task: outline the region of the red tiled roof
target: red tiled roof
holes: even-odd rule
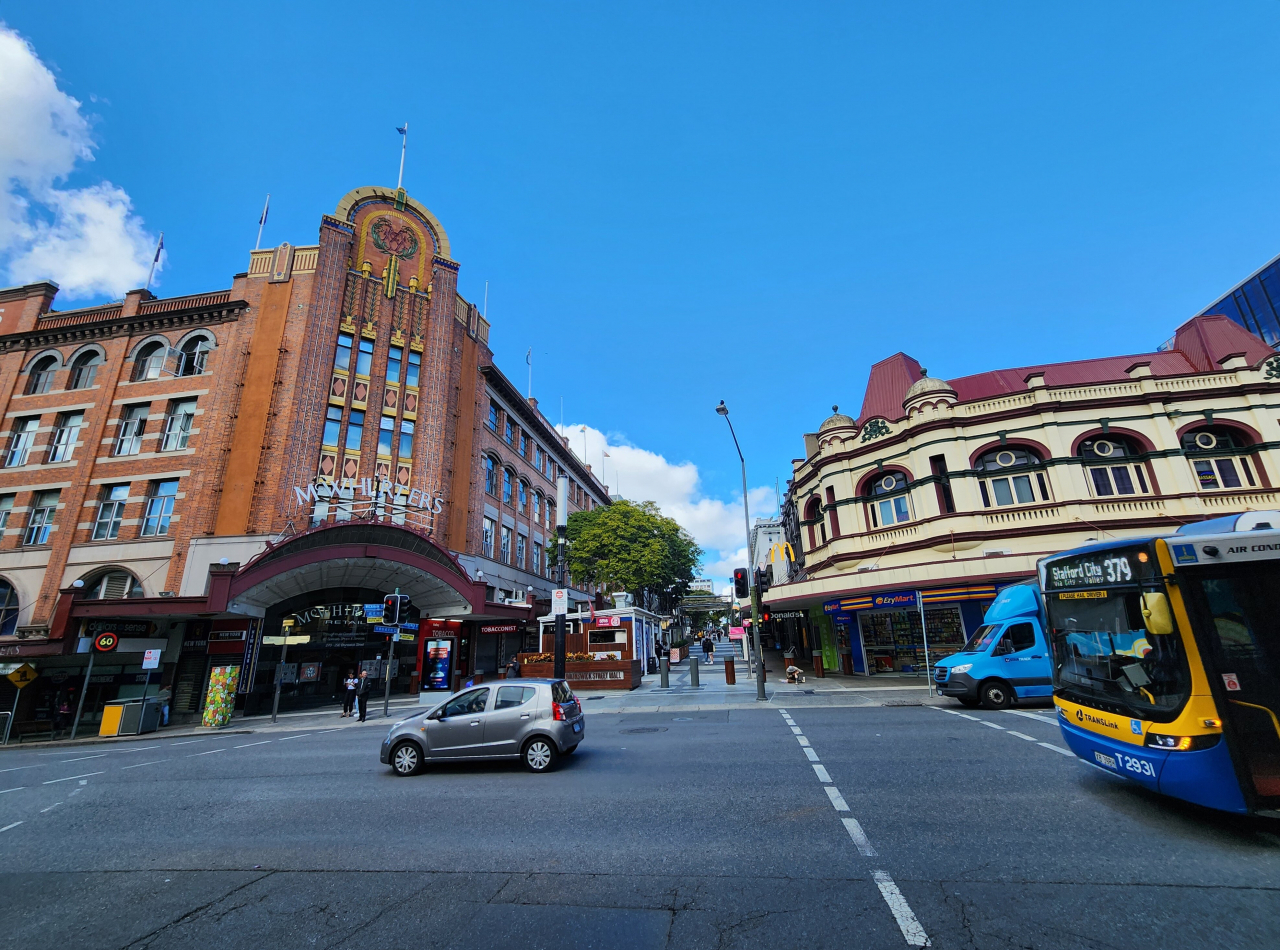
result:
[[[1242,355],[1251,366],[1276,352],[1259,338],[1223,315],[1195,317],[1177,329],[1172,350],[1168,351],[1102,358],[990,371],[946,381],[956,390],[959,402],[969,402],[1027,390],[1026,377],[1041,373],[1047,387],[1094,384],[1129,379],[1128,372],[1135,364],[1148,363],[1153,376],[1168,377],[1221,371],[1221,362],[1234,355]],[[872,366],[858,424],[878,415],[890,420],[903,418],[902,401],[911,385],[923,375],[919,363],[911,357],[900,352]]]

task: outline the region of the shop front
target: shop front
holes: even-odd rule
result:
[[[825,602],[822,610],[831,623],[838,651],[850,658],[853,672],[868,675],[893,673],[921,675],[930,663],[958,651],[981,623],[983,612],[996,597],[997,585],[966,585],[931,589],[885,592],[842,598]]]

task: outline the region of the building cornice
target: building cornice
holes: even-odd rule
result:
[[[171,329],[191,326],[214,325],[239,319],[250,305],[243,299],[228,300],[214,307],[194,307],[139,314],[123,318],[118,310],[102,319],[71,323],[61,326],[38,328],[31,331],[0,336],[0,353],[39,348],[124,336],[133,336]],[[55,313],[41,319],[55,321],[60,315]]]

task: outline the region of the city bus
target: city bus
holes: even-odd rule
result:
[[[1280,512],[1264,510],[1188,525],[1167,536],[1099,543],[1043,558],[1037,567],[1048,620],[1055,707],[1063,737],[1074,753],[1089,764],[1158,792],[1217,810],[1280,816]]]

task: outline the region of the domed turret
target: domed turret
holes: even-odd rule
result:
[[[914,408],[918,407],[927,402],[936,406],[941,405],[954,405],[958,400],[958,396],[955,390],[944,380],[927,376],[927,370],[921,368],[922,378],[916,381],[908,390],[902,404],[904,409],[909,413]]]
[[[829,417],[823,422],[819,428],[819,433],[832,429],[842,427],[856,427],[855,420],[846,415],[839,413],[838,409],[838,405],[832,405],[833,415]]]

